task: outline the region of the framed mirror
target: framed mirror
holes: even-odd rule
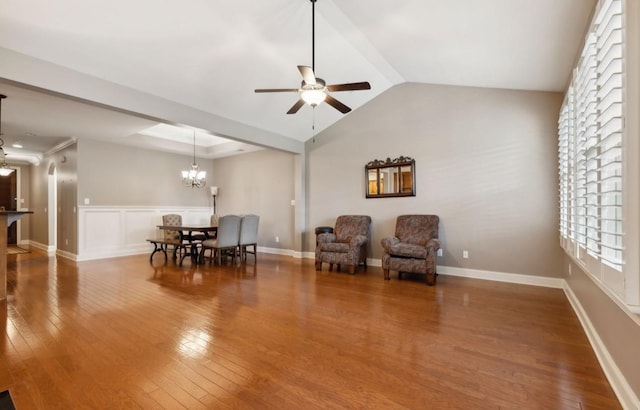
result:
[[[365,167],[365,175],[366,197],[369,198],[394,197],[415,196],[415,160],[409,157],[401,156],[392,160],[388,157],[385,161],[379,160],[374,160],[369,162]]]

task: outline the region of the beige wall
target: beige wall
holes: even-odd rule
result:
[[[280,249],[290,250],[295,248],[294,229],[295,207],[291,205],[291,200],[295,198],[294,189],[294,175],[296,155],[273,150],[264,150],[215,160],[214,167],[215,178],[212,182],[219,187],[219,194],[216,201],[218,215],[255,213],[260,217],[258,246]],[[275,241],[275,236],[279,236],[279,242]]]
[[[562,95],[558,93],[515,91],[406,83],[391,89],[321,133],[312,141],[307,141],[309,178],[308,195],[308,229],[323,225],[332,225],[339,214],[366,214],[372,217],[372,238],[369,257],[382,258],[381,238],[393,234],[397,215],[410,213],[437,214],[441,217],[440,234],[445,255],[437,260],[440,265],[510,273],[557,277],[561,275],[562,254],[558,245],[557,121]],[[365,199],[364,165],[374,159],[394,158],[403,155],[416,159],[416,197],[373,199]],[[313,249],[312,235],[307,238],[306,249]],[[469,259],[462,259],[462,250],[469,251]]]
[[[86,139],[80,139],[78,143],[79,158],[78,163],[78,173],[81,177],[78,183],[78,204],[83,206],[85,197],[89,199],[91,205],[142,206],[154,205],[169,206],[210,206],[210,197],[208,188],[200,189],[188,187],[181,184],[180,170],[189,169],[193,160],[190,156],[173,154]],[[213,178],[213,160],[195,159],[201,170],[207,171],[208,186]]]

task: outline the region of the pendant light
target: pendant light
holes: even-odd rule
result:
[[[2,122],[2,118],[1,114],[2,110],[2,100],[7,97],[4,95],[0,94],[0,176],[8,176],[15,171],[14,169],[9,167],[9,166],[6,162],[4,148],[3,150],[4,141],[2,138],[2,133],[1,128]]]
[[[191,169],[182,171],[182,184],[194,188],[203,188],[206,184],[206,171],[199,171],[199,168],[196,162],[195,155],[196,146],[195,143],[195,129],[193,132],[193,162],[191,166]]]

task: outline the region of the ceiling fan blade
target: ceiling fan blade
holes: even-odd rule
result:
[[[363,90],[367,90],[371,89],[369,82],[359,82],[355,83],[350,83],[331,85],[327,85],[327,90],[332,92],[339,91],[344,91]]]
[[[345,114],[351,111],[351,109],[347,106],[342,103],[331,96],[327,94],[325,100],[325,102],[333,107],[342,113]]]
[[[309,85],[315,85],[316,83],[316,78],[312,68],[311,67],[298,65],[298,68],[302,76],[305,83]]]
[[[298,89],[254,89],[255,93],[262,93],[281,92],[297,92],[300,90]]]
[[[303,100],[300,98],[289,110],[287,113],[288,114],[294,114],[305,104],[304,100]]]

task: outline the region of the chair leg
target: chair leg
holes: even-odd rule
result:
[[[322,262],[320,261],[316,261],[315,263],[315,267],[316,271],[321,271],[322,269]]]
[[[431,286],[435,285],[436,279],[436,274],[434,273],[427,273],[426,278],[427,276],[427,281],[426,279],[427,285]]]
[[[389,271],[389,269],[383,269],[384,275],[384,280],[390,280]]]

